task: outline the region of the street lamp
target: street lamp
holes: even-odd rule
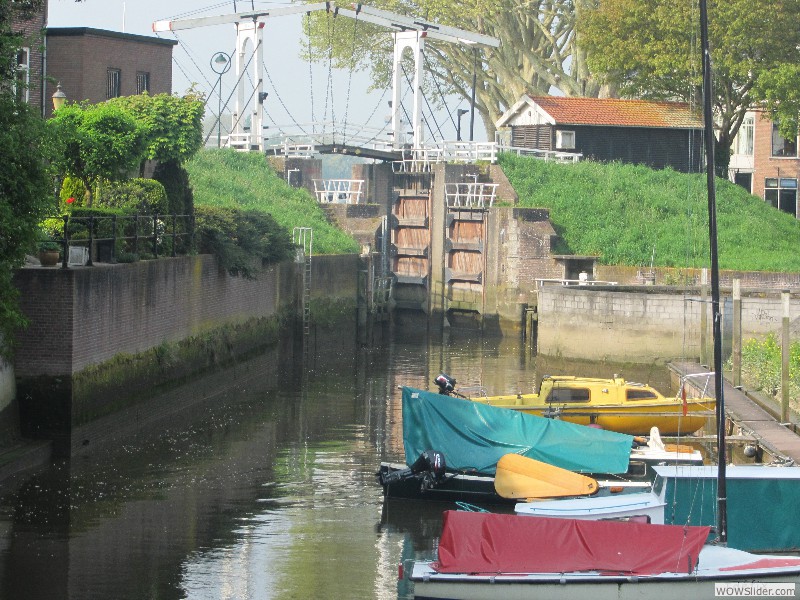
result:
[[[60,82],[58,82],[56,92],[52,95],[52,99],[54,112],[60,109],[66,103],[67,97],[63,90]]]
[[[457,109],[457,141],[461,141],[461,119],[463,115],[468,113],[470,111],[467,109]]]
[[[231,57],[227,53],[219,51],[215,53],[211,60],[211,65],[212,69],[218,76],[218,93],[219,97],[218,106],[218,148],[221,147],[221,122],[222,100],[222,95],[221,80],[222,76],[230,70],[231,66]]]

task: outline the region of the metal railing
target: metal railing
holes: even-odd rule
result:
[[[362,196],[364,180],[360,179],[313,179],[314,186],[317,199],[320,203],[333,203],[360,204]]]
[[[451,208],[484,208],[493,206],[496,193],[499,184],[485,183],[473,182],[475,183],[448,183],[445,187],[445,191],[446,205]]]
[[[190,253],[194,246],[195,223],[193,215],[136,215],[113,215],[107,216],[91,215],[86,217],[67,215],[62,216],[64,223],[60,239],[55,240],[62,246],[62,268],[73,266],[92,266],[97,255],[97,262],[117,262],[117,258],[123,253],[130,255],[136,259],[143,253],[155,258],[166,255],[173,256]]]

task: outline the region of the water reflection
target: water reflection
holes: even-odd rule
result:
[[[609,376],[615,372],[668,389],[666,368],[585,363],[572,365],[560,359],[536,360],[514,340],[489,339],[452,333],[442,340],[422,334],[399,336],[376,348],[361,348],[339,333],[316,343],[305,366],[277,349],[158,394],[121,420],[109,420],[84,433],[89,441],[86,453],[3,488],[0,506],[0,598],[33,600],[194,599],[375,598],[381,600],[410,597],[410,589],[398,588],[397,566],[404,558],[432,556],[444,507],[417,502],[385,502],[373,476],[381,460],[403,460],[400,385],[430,388],[434,375],[444,370],[464,385],[481,385],[494,393],[532,390],[543,373],[573,373]]]

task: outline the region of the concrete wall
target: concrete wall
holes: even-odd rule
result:
[[[701,330],[701,310],[710,306],[701,302],[700,292],[696,287],[686,291],[677,288],[655,287],[569,287],[554,285],[542,287],[538,294],[538,353],[597,360],[641,362],[682,357],[696,359],[700,356]],[[773,292],[742,291],[742,336],[744,340],[778,331],[781,325],[782,309],[780,293]],[[727,337],[729,348],[732,314],[729,291],[723,290],[723,337]],[[791,303],[791,319],[800,318],[800,298],[793,297]]]

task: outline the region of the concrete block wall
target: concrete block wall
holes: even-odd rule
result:
[[[709,310],[707,322],[710,328],[710,306],[702,303],[699,289],[693,288],[687,291],[678,288],[638,287],[620,286],[614,288],[546,286],[539,290],[538,351],[543,354],[585,358],[602,357],[609,360],[641,362],[682,357],[696,359],[700,356],[701,330],[701,310]],[[781,292],[773,291],[768,293],[742,290],[742,340],[761,338],[771,333],[780,334],[783,316]],[[723,342],[726,352],[730,352],[733,317],[730,290],[722,293]],[[790,321],[800,320],[800,295],[794,294],[790,301]],[[706,335],[709,341],[711,334],[710,329]]]
[[[585,359],[638,362],[664,361],[678,357],[699,357],[700,306],[697,295],[691,298],[681,293],[646,293],[629,288],[608,289],[555,286],[545,286],[538,291],[538,350],[540,354],[565,356]]]

